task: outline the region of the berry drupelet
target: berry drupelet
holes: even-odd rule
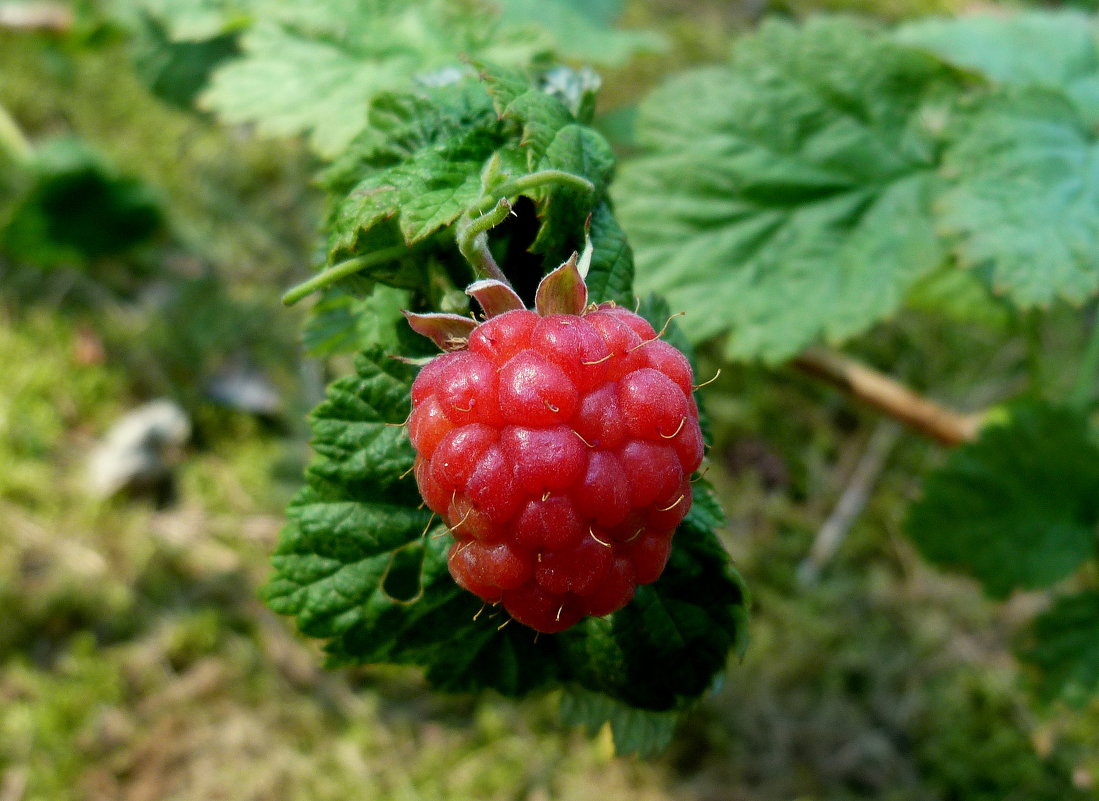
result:
[[[458,584],[491,604],[500,603],[514,619],[542,633],[562,632],[586,616],[606,616],[630,602],[638,585],[654,582],[665,568],[675,530],[692,504],[690,477],[703,459],[703,445],[689,362],[639,315],[610,303],[588,306],[586,289],[573,260],[544,278],[532,312],[509,287],[497,281],[480,281],[468,289],[489,315],[482,323],[455,315],[407,315],[414,329],[434,339],[446,351],[424,365],[413,385],[409,434],[416,453],[414,475],[427,506],[441,517],[456,539],[449,552],[449,569]]]

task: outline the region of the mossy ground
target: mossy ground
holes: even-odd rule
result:
[[[132,78],[117,44],[69,54],[55,44],[0,33],[0,99],[34,137],[75,130],[166,193],[175,229],[170,241],[139,257],[155,276],[108,289],[95,273],[64,271],[41,275],[0,262],[0,679],[0,801],[321,800],[503,799],[971,800],[1099,798],[1099,704],[1080,710],[1037,708],[1009,646],[1040,601],[1025,595],[1002,607],[986,602],[974,585],[931,571],[898,531],[921,471],[942,457],[937,448],[904,434],[891,453],[870,505],[815,585],[798,582],[798,569],[878,421],[793,375],[729,369],[706,393],[718,436],[711,472],[731,515],[724,539],[755,594],[752,642],[743,664],[731,664],[723,686],[685,721],[669,753],[650,761],[616,758],[607,731],[592,740],[559,724],[554,695],[522,701],[434,695],[415,671],[384,668],[325,671],[319,651],[257,600],[285,506],[307,457],[300,415],[315,398],[317,367],[302,360],[296,341],[300,317],[277,309],[279,291],[306,268],[316,209],[307,187],[308,162],[293,145],[264,143],[154,102]],[[190,410],[197,432],[178,473],[174,501],[161,509],[146,500],[100,502],[85,492],[84,465],[90,446],[123,411],[160,394],[173,396]],[[955,375],[959,392],[974,385],[965,364],[981,364],[986,385],[1011,381],[971,355],[1012,363],[991,334],[944,334],[913,319],[893,328],[863,353],[919,384],[931,376]],[[199,390],[205,378],[239,360],[260,365],[285,394],[284,423],[273,425],[211,405]]]

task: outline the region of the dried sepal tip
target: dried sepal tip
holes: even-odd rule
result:
[[[545,316],[556,314],[581,315],[588,305],[588,293],[586,283],[578,268],[578,255],[574,252],[566,262],[546,275],[540,282],[535,295],[535,308],[538,314]]]
[[[418,333],[429,338],[443,351],[451,351],[464,349],[477,323],[470,318],[448,313],[414,313],[402,310],[402,313],[408,321],[411,328]]]
[[[484,279],[475,282],[466,288],[465,292],[476,300],[483,310],[486,317],[490,318],[511,311],[524,309],[525,305],[520,297],[510,285],[496,279]]]

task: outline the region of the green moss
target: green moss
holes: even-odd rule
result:
[[[1017,684],[1011,672],[962,671],[948,680],[935,680],[928,689],[933,703],[919,725],[918,756],[928,789],[945,801],[1027,801],[1084,799],[1090,796],[1073,786],[1072,765],[1067,763],[1062,752],[1041,757],[1027,731],[1033,727],[1029,712],[1021,702]]]
[[[38,498],[49,497],[58,477],[38,475],[43,461],[54,460],[66,465],[73,461],[73,434],[83,429],[85,434],[95,427],[105,425],[126,404],[126,378],[109,364],[83,363],[78,357],[81,329],[70,321],[38,309],[16,323],[0,315],[0,364],[4,365],[5,391],[0,397],[0,459],[4,460],[0,474],[0,497],[11,497],[21,485]],[[37,484],[43,479],[51,483]]]
[[[5,698],[0,707],[0,770],[18,770],[26,783],[26,801],[62,801],[80,798],[80,776],[97,757],[99,739],[97,730],[105,724],[124,698],[124,684],[117,665],[102,657],[91,635],[75,638],[71,648],[54,663],[51,670],[45,671],[23,660],[0,671],[0,694]]]

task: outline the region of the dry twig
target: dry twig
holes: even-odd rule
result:
[[[882,421],[873,432],[859,461],[852,472],[850,479],[834,510],[819,530],[809,554],[799,566],[798,579],[804,585],[811,585],[816,582],[823,568],[831,559],[839,548],[853,524],[862,512],[900,434],[901,428],[893,421]]]
[[[819,348],[809,348],[791,362],[799,370],[826,381],[921,433],[929,436],[946,445],[955,446],[975,439],[982,418],[982,414],[965,414],[945,407],[920,395],[897,381],[841,354]]]

